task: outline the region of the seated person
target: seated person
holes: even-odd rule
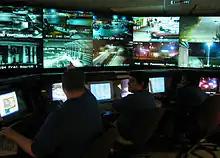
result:
[[[195,121],[194,116],[196,116],[197,110],[198,112],[201,104],[205,101],[207,97],[206,93],[199,88],[199,77],[196,76],[192,74],[190,74],[182,77],[181,86],[181,87],[177,89],[177,99],[176,97],[177,102],[176,121],[176,125],[175,129],[176,134],[185,133],[191,129],[189,122],[191,122]]]
[[[133,93],[121,99],[114,101],[112,107],[118,112],[120,112],[120,116],[117,123],[120,135],[126,140],[130,140],[130,135],[129,130],[130,132],[133,128],[135,124],[135,122],[141,112],[148,109],[156,108],[156,105],[155,100],[151,93],[149,93],[149,91],[147,87],[148,86],[149,78],[145,77],[145,76],[144,72],[132,72],[130,73],[129,84],[129,91]]]
[[[60,108],[57,109],[49,115],[46,121],[39,131],[34,140],[31,140],[21,135],[15,131],[9,128],[3,128],[2,132],[5,136],[14,141],[26,152],[33,157],[47,157],[48,155],[55,158],[68,158],[72,157],[76,158],[80,158],[88,146],[102,131],[102,124],[97,102],[96,98],[90,93],[84,89],[84,73],[79,69],[76,68],[66,71],[62,77],[62,83],[63,89],[67,97],[67,99]]]
[[[182,87],[177,90],[177,101],[180,107],[181,106],[188,107],[197,106],[201,105],[207,97],[206,93],[199,88],[199,77],[196,76],[191,74],[192,75],[187,75],[182,77],[182,82],[181,80],[182,86]]]

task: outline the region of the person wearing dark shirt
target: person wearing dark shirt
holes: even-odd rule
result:
[[[102,124],[97,102],[96,98],[87,90],[84,87],[84,73],[80,69],[74,68],[76,69],[71,69],[64,73],[62,77],[62,83],[63,89],[67,97],[67,99],[60,108],[57,109],[50,114],[44,124],[39,131],[33,141],[21,135],[10,128],[3,128],[2,133],[7,137],[11,139],[17,143],[23,150],[33,157],[44,157],[51,156],[57,158],[68,158],[72,157],[76,158],[80,158],[92,141],[97,138],[102,130]]]
[[[176,97],[177,102],[177,106],[176,117],[177,117],[176,121],[176,125],[175,130],[176,130],[176,134],[180,133],[184,133],[189,132],[190,128],[191,129],[190,125],[191,126],[195,120],[194,116],[196,116],[196,113],[199,111],[200,107],[202,104],[206,99],[208,97],[205,92],[200,89],[199,84],[200,78],[193,74],[188,74],[184,76],[182,76],[181,87],[177,89],[177,99]]]
[[[189,107],[193,107],[201,105],[207,97],[206,93],[200,89],[199,84],[199,77],[196,76],[191,74],[182,77],[182,87],[177,90],[177,101],[179,105],[180,106]]]
[[[114,101],[112,106],[116,111],[120,113],[120,116],[117,123],[118,128],[120,135],[124,138],[128,140],[130,140],[130,135],[129,130],[130,132],[134,128],[135,122],[138,117],[138,116],[142,111],[154,108],[156,108],[156,103],[154,98],[150,92],[149,94],[148,86],[149,78],[145,77],[145,73],[136,71],[130,73],[129,82],[128,84],[129,88],[129,92],[133,93],[121,99]]]

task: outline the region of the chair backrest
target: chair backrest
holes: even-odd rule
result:
[[[90,145],[87,151],[83,154],[82,158],[108,158],[110,151],[110,150],[113,145],[113,144],[119,136],[117,129],[118,128],[112,127],[106,131],[97,139]]]
[[[203,131],[208,134],[209,133],[213,131],[217,126],[216,122],[217,120],[217,115],[219,111],[220,107],[220,96],[210,96],[212,97],[208,97],[201,106],[199,111],[197,115],[198,124]]]
[[[165,108],[156,108],[158,109],[153,109],[147,110],[142,112],[137,120],[136,125],[132,133],[132,138],[131,140],[135,146],[141,146],[147,143],[148,140],[152,137],[154,133],[157,128],[158,124],[160,121],[165,112]]]

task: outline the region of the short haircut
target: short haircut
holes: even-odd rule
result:
[[[132,73],[131,71],[129,75],[134,78],[135,78],[138,84],[144,84],[144,88],[147,88],[149,82],[149,78],[146,73],[147,72],[137,71],[132,71]]]
[[[64,89],[69,92],[82,90],[84,88],[85,82],[85,76],[83,71],[78,68],[73,68],[75,69],[70,69],[63,74],[62,79],[62,83],[63,89]]]

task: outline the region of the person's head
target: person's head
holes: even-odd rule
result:
[[[130,74],[128,86],[129,92],[135,93],[136,92],[141,91],[147,88],[149,81],[149,79],[144,72],[138,71],[132,71],[134,72],[130,72]]]
[[[67,98],[71,98],[76,97],[84,92],[85,78],[84,72],[78,68],[73,68],[75,69],[70,69],[63,74],[62,79],[62,84],[63,90],[67,97]]]
[[[199,85],[199,81],[200,79],[197,75],[193,74],[187,74],[183,76],[182,77],[182,81],[181,81],[183,85],[188,85],[186,84],[194,85],[198,86]]]

